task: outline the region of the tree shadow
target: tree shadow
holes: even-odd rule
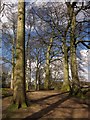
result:
[[[41,110],[35,113],[34,113],[31,115],[23,119],[24,120],[26,120],[29,119],[27,120],[36,119],[34,118],[39,119],[43,117],[43,116],[49,112],[57,107],[62,103],[69,99],[70,97],[68,94],[67,96],[61,99],[56,102]],[[50,96],[49,95],[49,97],[50,97]],[[44,97],[44,99],[45,99],[45,98]]]
[[[90,100],[88,98],[87,100],[83,99],[80,100],[79,98],[74,98],[73,100],[80,104],[84,104],[88,106],[89,108],[90,106],[90,101],[89,103]]]
[[[52,95],[51,95],[38,99],[34,100],[36,99],[30,99],[30,101],[28,97],[28,99],[30,103],[36,102],[35,103],[46,100],[47,99],[57,96],[59,96],[66,93],[70,93],[68,92],[62,92],[64,93],[59,93]]]

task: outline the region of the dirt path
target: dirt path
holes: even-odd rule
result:
[[[3,117],[6,118],[4,117],[11,118],[18,118],[29,119],[34,118],[42,120],[42,118],[89,118],[89,113],[90,115],[89,109],[90,105],[89,107],[89,101],[84,101],[80,100],[77,98],[72,97],[72,98],[68,96],[68,93],[61,94],[60,92],[50,91],[41,91],[37,92],[32,92],[27,93],[28,96],[30,100],[30,106],[27,108],[25,108],[17,110],[8,111],[8,108],[11,103],[11,97],[9,98],[4,98],[3,101]]]

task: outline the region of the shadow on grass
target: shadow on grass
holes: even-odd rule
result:
[[[34,118],[39,119],[43,117],[43,116],[49,112],[57,107],[62,103],[71,97],[69,95],[67,96],[63,98],[62,98],[56,102],[41,110],[23,119],[24,120],[26,120],[29,119],[27,120],[36,119]],[[49,95],[49,97],[50,97],[50,96]]]

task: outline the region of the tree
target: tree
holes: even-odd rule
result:
[[[74,94],[78,91],[79,87],[80,89],[79,84],[78,72],[77,67],[76,56],[76,52],[75,39],[76,41],[75,36],[76,22],[76,17],[74,9],[73,2],[71,5],[68,1],[68,3],[65,4],[67,4],[67,8],[69,16],[69,20],[71,20],[70,31],[71,29],[70,36],[70,61],[71,67],[72,81],[72,93]]]
[[[82,9],[83,4],[82,2],[82,6],[76,6],[77,3],[76,2],[72,3],[68,3],[70,2],[66,3],[67,7],[63,4],[48,3],[44,6],[39,6],[41,7],[35,6],[33,6],[32,9],[34,15],[37,15],[33,17],[36,18],[36,28],[38,32],[42,38],[43,43],[45,43],[47,48],[48,48],[49,44],[47,41],[49,39],[51,32],[52,28],[54,28],[53,33],[54,38],[53,38],[56,43],[58,43],[58,41],[56,41],[56,37],[59,41],[59,46],[63,49],[60,49],[60,51],[62,50],[61,54],[63,57],[63,63],[64,75],[64,79],[62,89],[66,91],[69,90],[67,91],[71,90],[71,88],[69,78],[69,57],[70,59],[71,69],[71,73],[73,78],[72,81],[73,85],[72,89],[74,90],[75,86],[76,86],[78,90],[76,90],[76,92],[78,91],[80,87],[79,84],[78,71],[77,66],[77,62],[76,58],[77,58],[76,52],[77,48],[76,41],[77,43],[76,39],[78,40],[75,33],[76,33],[77,26],[76,23],[77,21],[76,16]],[[54,52],[51,49],[50,51],[50,55],[47,51],[49,49],[46,49],[46,56],[46,60],[50,65],[50,60],[47,59],[48,58],[50,58],[52,53],[54,53],[55,55],[56,57],[55,51],[57,49],[57,45],[56,48],[55,47]],[[48,78],[49,80],[50,70],[49,65],[48,66],[46,62],[46,68],[45,68],[48,74],[45,75],[48,76],[49,76]],[[49,57],[47,57],[48,54]],[[43,25],[43,30],[42,28]],[[75,72],[73,71],[75,70]],[[73,69],[74,67],[74,70]],[[74,80],[75,79],[77,80]]]
[[[71,93],[74,95],[76,95],[81,92],[80,83],[78,73],[77,59],[75,58],[77,58],[77,54],[76,53],[77,47],[76,42],[80,40],[78,40],[80,37],[81,34],[81,38],[85,38],[86,37],[86,33],[85,33],[86,29],[85,27],[82,31],[82,28],[79,28],[79,30],[77,30],[77,27],[79,23],[78,22],[78,21],[80,22],[78,19],[77,21],[77,16],[80,12],[84,10],[84,16],[85,14],[85,8],[87,11],[88,7],[88,4],[85,6],[83,1],[79,7],[77,2],[73,2],[73,3],[68,2],[66,3],[67,7],[67,11],[71,25],[70,23],[70,62],[71,68],[72,82],[72,86]],[[83,43],[86,42],[86,41],[81,40],[83,44],[83,45],[88,47],[89,46],[85,44],[87,43]],[[83,35],[82,36],[83,31],[85,34]],[[79,31],[78,35],[77,32],[77,31]],[[83,26],[85,26],[84,23]],[[76,9],[77,8],[79,9]],[[83,17],[82,18],[83,20]]]
[[[8,21],[4,21],[1,19],[3,29],[2,32],[2,40],[3,38],[2,43],[3,45],[2,46],[4,47],[3,52],[3,60],[4,64],[10,64],[11,68],[12,66],[11,84],[11,89],[13,89],[14,72],[15,60],[15,48],[16,44],[15,46],[16,38],[16,28],[17,22],[16,24],[17,16],[17,11],[16,7],[17,9],[17,4],[7,4],[2,14],[4,14],[7,20]]]
[[[25,53],[26,60],[25,58],[26,64],[25,62],[26,67],[25,65],[26,69],[26,87],[27,85],[26,89],[29,90],[31,87],[31,50],[32,52],[31,48],[32,49],[31,45],[32,47],[31,43],[32,41],[31,34],[32,30],[31,32],[33,25],[33,18],[31,10],[31,5],[27,4],[26,5],[26,15],[25,19],[26,23],[25,21],[27,27],[26,28],[26,34],[25,35],[27,36],[26,39],[27,37],[26,42],[26,47],[25,45],[26,50],[25,48],[26,52],[25,51],[26,55]]]
[[[17,104],[19,109],[21,106],[22,108],[23,104],[26,104],[27,106],[26,92],[25,77],[25,5],[24,0],[19,0],[18,5],[18,17],[17,30],[17,34],[16,49],[16,61],[15,72],[14,87],[13,100],[14,104]]]
[[[51,71],[50,68],[50,64],[53,57],[54,57],[60,52],[58,48],[57,52],[56,51],[55,49],[57,49],[53,44],[53,43],[55,44],[57,44],[58,40],[56,40],[56,43],[54,42],[55,38],[55,35],[56,29],[54,25],[53,21],[55,22],[57,21],[54,21],[54,19],[55,15],[54,17],[53,7],[51,3],[50,2],[50,7],[47,5],[40,7],[41,8],[35,7],[35,10],[33,6],[34,15],[35,13],[39,19],[40,23],[39,21],[40,26],[38,25],[36,26],[39,26],[38,32],[41,37],[42,35],[42,43],[45,44],[46,49],[45,54],[46,57],[44,58],[46,59],[45,64],[45,77],[44,84],[44,88],[48,90],[50,87],[50,77],[52,73],[49,71]],[[58,44],[57,46],[59,46]],[[43,37],[44,36],[46,37]]]
[[[62,91],[70,91],[71,88],[69,78],[69,70],[68,57],[68,46],[66,44],[66,39],[63,39],[63,47],[62,45],[63,53],[63,69],[64,75],[64,79],[62,87]]]
[[[47,90],[51,89],[50,88],[50,59],[51,61],[50,55],[53,42],[53,38],[50,38],[49,43],[47,47],[46,56],[46,64],[45,73],[45,77],[44,88]]]
[[[12,40],[13,38],[12,43],[12,69],[11,82],[11,89],[13,89],[14,76],[15,66],[15,61],[16,51],[15,53],[16,47],[16,24],[15,17],[16,17],[15,13],[13,13],[12,18],[10,21],[12,22],[12,28],[13,32],[13,36]]]

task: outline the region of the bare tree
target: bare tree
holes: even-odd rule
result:
[[[14,104],[17,104],[18,106],[18,108],[23,107],[23,104],[26,104],[27,106],[26,91],[25,76],[25,5],[24,0],[19,0],[18,5],[18,16],[17,31],[17,35],[16,50],[16,62],[15,71],[14,86],[13,100]]]

